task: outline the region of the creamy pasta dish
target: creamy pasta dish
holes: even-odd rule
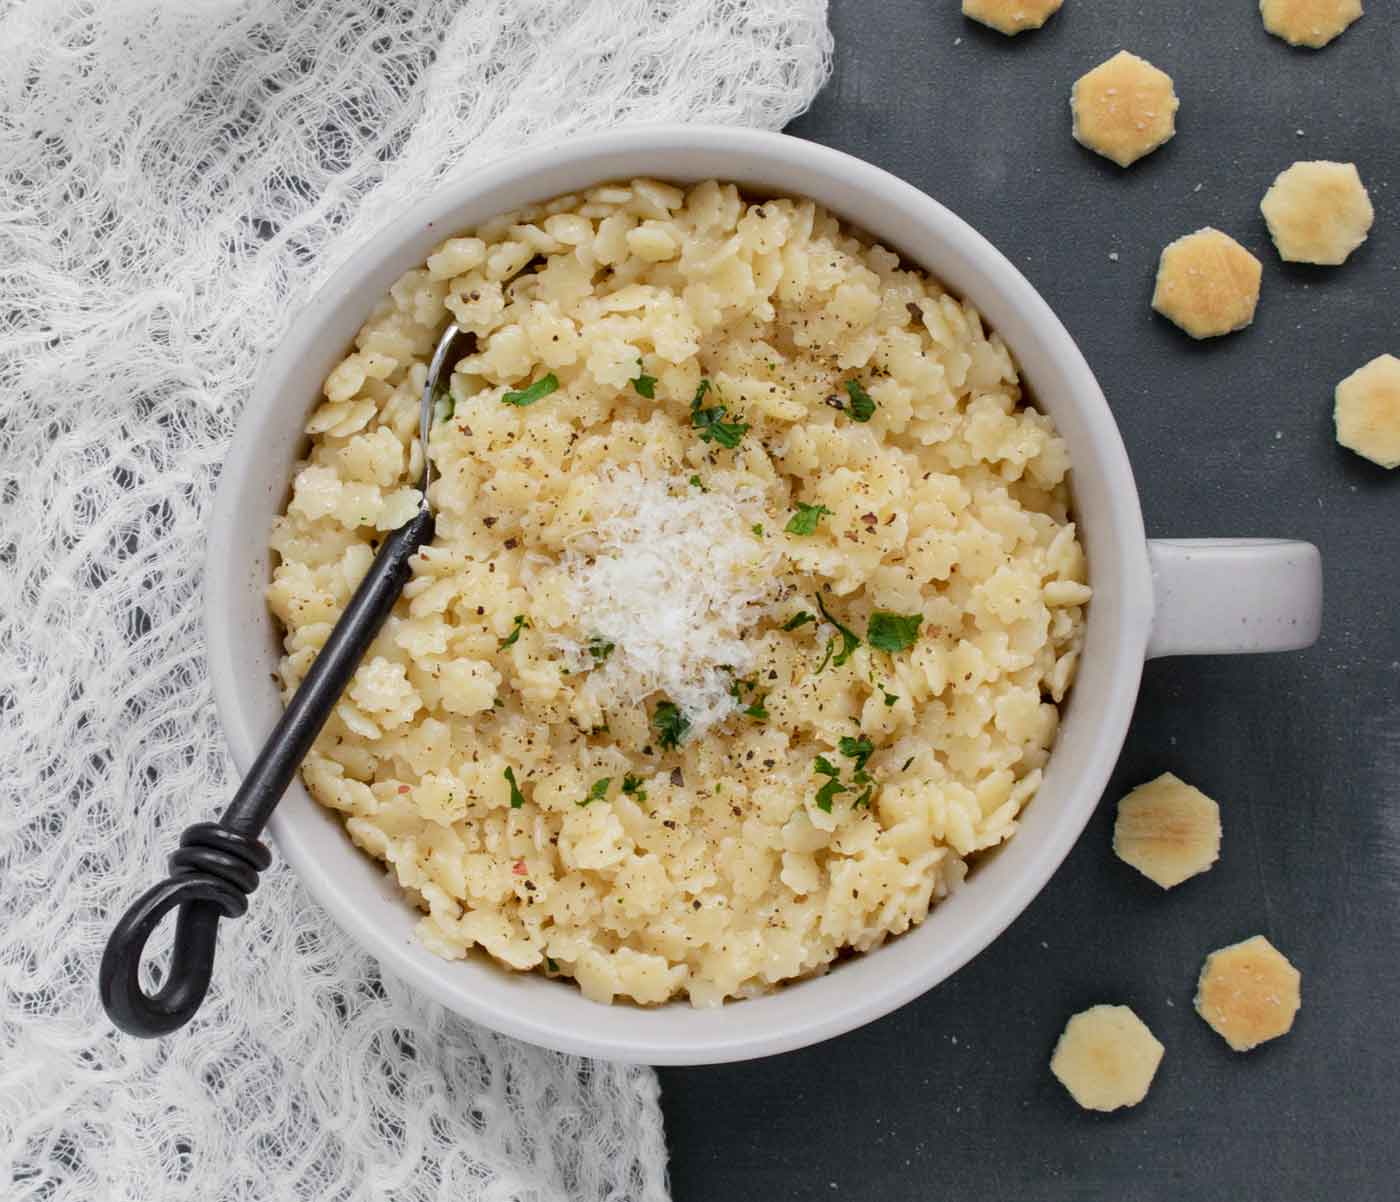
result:
[[[965,879],[971,857],[1009,838],[1039,785],[1079,654],[1090,591],[1069,505],[1067,449],[1048,417],[1026,403],[1010,352],[967,304],[807,199],[750,199],[728,183],[682,187],[640,178],[528,207],[446,240],[379,304],[325,384],[285,514],[276,522],[270,605],[286,631],[281,680],[291,694],[386,535],[416,513],[423,458],[417,418],[431,350],[450,321],[473,336],[431,430],[435,538],[415,556],[410,582],[303,766],[305,784],[422,909],[421,941],[448,959],[481,950],[509,968],[571,978],[590,999],[655,1004],[681,995],[704,1007],[762,992],[906,930]]]

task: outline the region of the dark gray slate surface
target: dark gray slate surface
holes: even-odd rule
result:
[[[999,941],[947,983],[895,1014],[826,1045],[749,1064],[661,1073],[676,1202],[795,1199],[1260,1202],[1400,1198],[1400,470],[1387,474],[1334,445],[1330,413],[1334,383],[1381,351],[1400,354],[1400,20],[1393,0],[1371,0],[1367,17],[1323,52],[1294,51],[1263,33],[1254,3],[1069,1],[1045,29],[1009,41],[963,20],[956,0],[834,0],[837,74],[793,133],[857,154],[917,184],[980,229],[1018,265],[1065,321],[1100,378],[1129,447],[1150,534],[1300,536],[1322,547],[1327,593],[1323,640],[1307,654],[1150,663],[1133,725],[1109,794],[1073,854],[1034,905]],[[1229,231],[1264,260],[1263,301],[1250,330],[1206,345],[1193,344],[1147,308],[1158,251],[1168,240],[1208,223]],[[1256,205],[1274,175],[1298,157],[1356,160],[1378,212],[1371,240],[1340,270],[1283,266],[1273,252]],[[1166,895],[1112,858],[1113,801],[1127,788],[1170,768],[1221,800],[1225,830],[1222,861],[1208,874]],[[1207,950],[1263,931],[1303,969],[1304,1007],[1290,1037],[1245,1056],[1234,1055],[1192,1012],[1195,975]],[[1176,140],[1125,173],[1070,139],[1067,96],[1074,78],[1123,46],[1172,73],[1182,102]],[[1150,1097],[1137,1109],[1105,1117],[1080,1113],[1045,1068],[1067,1015],[1098,1000],[1131,1003],[1168,1048]]]

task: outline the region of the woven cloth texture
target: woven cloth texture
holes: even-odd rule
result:
[[[422,193],[516,149],[619,124],[693,120],[778,129],[811,102],[831,58],[824,0],[0,0],[0,766],[0,1196],[11,1202],[321,1199],[663,1200],[666,1155],[653,1072],[543,1052],[476,1027],[379,972],[278,862],[265,875],[247,917],[224,925],[212,993],[191,1025],[161,1042],[117,1036],[97,1002],[96,966],[115,915],[159,876],[183,826],[221,809],[235,783],[211,703],[199,615],[203,534],[219,467],[252,380],[301,302],[380,225]]]

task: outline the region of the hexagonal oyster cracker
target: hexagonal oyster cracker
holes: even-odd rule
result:
[[[1260,261],[1231,237],[1209,226],[1170,243],[1162,252],[1151,306],[1197,340],[1223,335],[1251,324],[1258,301],[1262,272]]]
[[[1264,936],[1258,936],[1220,949],[1207,956],[1199,979],[1195,1005],[1199,1015],[1236,1051],[1246,1051],[1289,1032],[1301,1003],[1299,971]]]
[[[1174,118],[1179,105],[1171,77],[1142,58],[1123,50],[1078,79],[1072,90],[1073,136],[1082,144],[1125,168],[1163,144],[1175,134]]]
[[[1364,14],[1361,0],[1260,0],[1260,12],[1266,31],[1293,45],[1319,49],[1338,36],[1351,24]]]
[[[1052,1072],[1082,1108],[1109,1112],[1144,1100],[1164,1053],[1164,1047],[1128,1006],[1100,1004],[1072,1016],[1055,1046],[1050,1065]]]
[[[1337,442],[1385,468],[1400,468],[1400,360],[1388,353],[1375,358],[1340,382],[1335,391],[1335,420]]]
[[[1339,265],[1365,241],[1374,219],[1373,206],[1354,164],[1325,161],[1298,161],[1277,176],[1259,206],[1278,251],[1283,260],[1321,265]]]
[[[1219,857],[1221,830],[1219,805],[1205,794],[1168,772],[1133,790],[1119,802],[1112,844],[1116,855],[1165,890],[1209,869]]]
[[[1061,6],[1064,0],[962,0],[962,11],[965,16],[1009,36],[1028,30],[1040,28]]]

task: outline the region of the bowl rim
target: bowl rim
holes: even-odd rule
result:
[[[735,176],[783,171],[857,181],[857,192],[875,194],[966,263],[1004,312],[987,323],[1004,333],[1010,320],[1065,379],[1083,423],[1080,445],[1093,448],[1094,486],[1114,501],[1093,521],[1114,561],[1091,557],[1096,597],[1090,608],[1088,648],[1099,642],[1096,740],[1074,767],[1064,813],[1044,833],[1023,871],[920,970],[861,974],[867,989],[822,1009],[822,990],[848,969],[791,982],[771,993],[713,1010],[695,1010],[682,1001],[657,1008],[601,1007],[572,989],[569,1021],[533,1014],[528,992],[449,971],[480,966],[440,960],[391,932],[361,905],[363,895],[319,860],[315,837],[296,816],[302,801],[320,811],[296,779],[268,827],[279,850],[329,915],[388,969],[446,1006],[499,1032],[564,1052],[651,1064],[719,1063],[774,1054],[820,1042],[885,1015],[943,981],[991,943],[1033,901],[1072,847],[1097,805],[1121,749],[1138,691],[1152,615],[1152,586],[1139,498],[1120,433],[1093,373],[1065,327],[1022,274],[979,233],[922,191],[862,159],[788,135],[715,126],[657,125],[620,129],[513,155],[432,193],[379,230],[304,305],[259,374],[229,450],[211,513],[205,563],[204,620],[212,687],[223,730],[239,772],[246,772],[265,733],[254,725],[244,683],[248,660],[234,616],[247,572],[232,554],[250,494],[249,469],[267,452],[263,435],[288,373],[325,338],[328,315],[365,293],[360,321],[384,291],[364,288],[407,252],[484,219],[456,216],[487,195],[571,172],[586,182],[525,192],[537,200],[619,178],[618,170],[588,175],[589,164],[636,159],[632,174],[677,180]],[[739,172],[645,171],[645,160],[670,155],[744,161]],[[698,1033],[677,1036],[648,1017],[680,1007]],[[918,934],[918,927],[848,963],[868,961]],[[843,206],[803,185],[792,189],[841,214]],[[1081,455],[1074,451],[1076,498],[1082,493]],[[967,885],[931,909],[930,918],[972,887]],[[620,1010],[632,1017],[622,1023],[597,1017]],[[719,1025],[700,1016],[731,1015]],[[973,302],[985,314],[999,306]],[[1081,690],[1084,667],[1068,704]],[[524,974],[549,989],[561,986]],[[1023,353],[1007,338],[1019,364]]]

